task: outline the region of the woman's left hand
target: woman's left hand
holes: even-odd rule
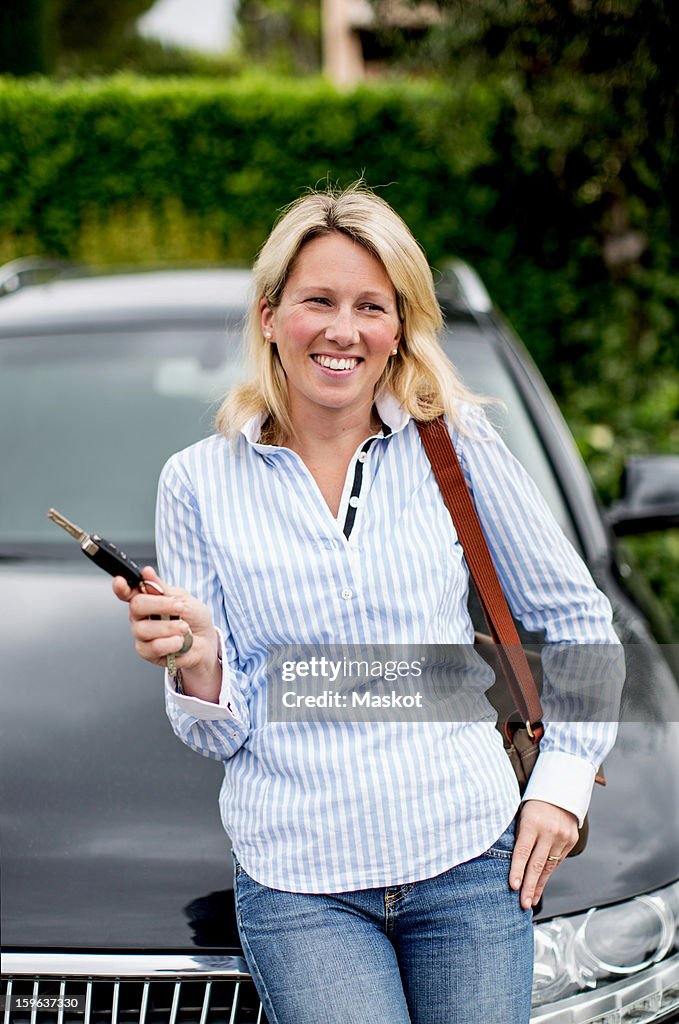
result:
[[[538,800],[527,800],[522,806],[518,821],[518,830],[510,868],[510,884],[513,889],[521,889],[521,906],[526,909],[537,904],[551,874],[576,843],[578,836],[578,821],[574,814],[553,804]]]

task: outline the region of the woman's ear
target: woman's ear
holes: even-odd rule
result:
[[[267,341],[272,341],[273,337],[273,311],[267,298],[263,297],[260,301],[259,308],[261,326],[263,335]]]

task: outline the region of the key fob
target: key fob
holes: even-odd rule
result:
[[[113,544],[95,534],[91,536],[90,541],[92,548],[88,551],[88,546],[83,545],[83,549],[93,562],[112,576],[123,576],[131,588],[139,588],[144,583],[140,567],[121,550]]]

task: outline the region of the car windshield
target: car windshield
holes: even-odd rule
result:
[[[159,472],[169,455],[212,432],[215,411],[222,395],[244,375],[238,328],[126,325],[124,329],[0,339],[0,455],[4,480],[0,495],[0,554],[27,553],[44,545],[77,554],[77,547],[58,534],[45,515],[51,505],[85,528],[135,551],[152,551],[155,493]],[[565,505],[544,450],[508,372],[494,347],[477,330],[449,328],[449,351],[470,387],[503,399],[507,410],[490,407],[489,414],[516,455],[531,472],[562,526],[572,535]]]

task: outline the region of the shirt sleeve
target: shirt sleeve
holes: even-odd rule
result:
[[[505,595],[512,612],[528,631],[544,635],[542,700],[545,730],[538,758],[522,800],[545,800],[575,813],[581,825],[590,801],[596,771],[615,741],[620,697],[624,678],[624,652],[612,625],[612,611],[608,599],[596,586],[589,571],[560,528],[532,478],[506,446],[479,407],[466,410],[463,435],[454,437],[462,467]]]
[[[226,760],[235,754],[246,741],[249,731],[249,715],[247,697],[247,679],[238,666],[237,652],[227,622],[220,581],[209,554],[202,527],[200,511],[188,477],[177,456],[173,456],[165,466],[160,477],[156,510],[156,541],[160,576],[170,584],[182,587],[209,607],[219,635],[222,666],[222,679],[218,703],[209,702],[178,692],[169,674],[165,674],[165,698],[166,710],[173,729],[180,739],[199,754],[217,760]]]

